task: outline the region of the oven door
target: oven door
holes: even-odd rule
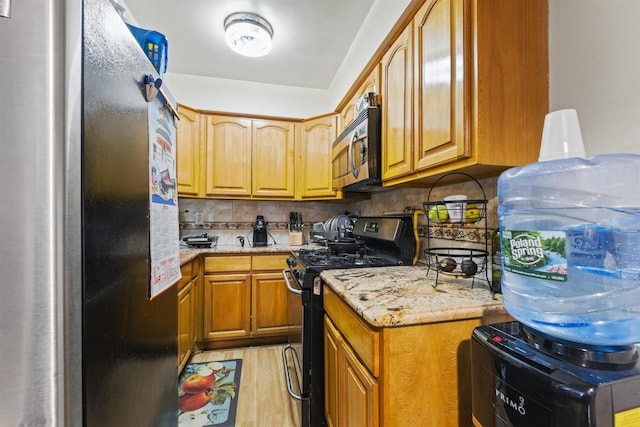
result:
[[[302,340],[304,323],[303,314],[303,290],[301,285],[295,277],[291,269],[286,269],[282,272],[289,294],[289,308],[288,313],[289,335],[288,344],[283,348],[282,353],[285,377],[288,393],[295,401],[296,419],[302,419],[302,402],[307,394],[303,389],[304,383],[302,375]]]

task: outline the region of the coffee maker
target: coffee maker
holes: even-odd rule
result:
[[[262,215],[257,215],[256,221],[254,225],[253,232],[252,246],[267,246],[268,234],[267,227],[267,223]]]

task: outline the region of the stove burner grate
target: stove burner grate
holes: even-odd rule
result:
[[[369,266],[371,267],[380,266],[394,265],[398,263],[386,257],[379,256],[374,254],[370,254],[371,250],[363,248],[354,253],[352,252],[347,253],[343,252],[338,253],[334,252],[329,249],[309,250],[299,250],[299,258],[305,265],[310,266],[322,267]]]

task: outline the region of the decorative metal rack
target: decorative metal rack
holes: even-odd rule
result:
[[[436,280],[433,287],[437,287],[441,274],[458,278],[471,278],[473,287],[477,276],[483,275],[490,287],[491,285],[487,264],[489,258],[488,233],[486,217],[487,211],[487,198],[483,186],[472,176],[462,172],[453,172],[444,175],[435,181],[429,191],[427,201],[423,203],[424,210],[428,220],[429,228],[436,226],[465,226],[465,224],[474,224],[484,221],[484,243],[483,248],[455,247],[431,247],[431,237],[427,238],[427,246],[424,250],[428,267],[427,275],[432,269],[436,271]],[[482,199],[468,199],[464,201],[467,209],[474,204],[478,211],[478,219],[467,220],[466,209],[462,214],[462,221],[455,223],[437,218],[430,218],[429,212],[432,208],[439,209],[435,206],[447,207],[444,200],[431,200],[431,193],[441,180],[452,175],[463,175],[476,183],[482,195]]]

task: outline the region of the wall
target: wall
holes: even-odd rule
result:
[[[352,212],[357,212],[364,216],[390,214],[405,211],[409,212],[415,209],[428,210],[422,203],[442,201],[446,195],[461,194],[467,195],[468,199],[486,199],[486,221],[487,233],[485,233],[485,221],[479,221],[473,226],[467,225],[460,227],[453,225],[439,225],[429,224],[426,215],[417,215],[417,220],[421,251],[420,258],[425,259],[424,249],[429,247],[448,248],[466,248],[485,249],[485,242],[490,241],[490,235],[498,225],[497,216],[497,178],[482,179],[477,183],[471,181],[445,186],[433,188],[403,188],[372,194],[370,200],[356,202],[351,205]]]
[[[328,92],[325,90],[266,84],[179,74],[168,73],[165,78],[166,83],[177,100],[181,103],[201,110],[220,111],[253,115],[262,115],[295,118],[309,118],[332,111],[335,106],[328,108]]]
[[[550,111],[566,108],[577,108],[581,123],[587,154],[592,155],[608,152],[640,152],[640,145],[635,143],[640,131],[640,51],[636,41],[640,39],[640,27],[636,24],[640,13],[640,2],[636,0],[549,0],[550,75]],[[381,42],[385,29],[390,28],[409,2],[377,0],[366,23],[336,75],[330,87],[326,91],[179,75],[168,74],[165,79],[172,92],[180,102],[200,109],[301,118],[310,117],[332,111]],[[366,28],[377,28],[373,32]]]
[[[272,237],[268,243],[276,242],[282,244],[289,243],[289,238],[287,228],[288,224],[289,212],[300,212],[305,224],[324,221],[332,217],[344,213],[350,207],[343,203],[321,202],[305,202],[234,200],[213,200],[181,198],[179,202],[180,214],[181,237],[205,233],[218,236],[218,245],[239,245],[238,235],[244,237],[247,243],[251,240],[252,227],[256,220],[256,215],[263,215],[268,224],[268,230]],[[196,224],[196,213],[201,213],[202,224]]]
[[[308,118],[328,113],[333,111],[379,47],[386,36],[410,3],[410,0],[376,0],[372,7],[343,62],[337,71],[329,88],[322,90],[297,87],[264,84],[224,79],[215,79],[196,76],[167,73],[164,81],[179,102],[197,109],[294,118]]]
[[[640,53],[636,43],[640,36],[640,30],[636,22],[640,12],[640,3],[636,0],[615,0],[604,2],[597,0],[549,0],[550,20],[550,111],[565,108],[576,108],[580,118],[587,154],[592,155],[609,152],[640,152],[640,145],[635,142],[640,132],[640,68]],[[198,201],[207,204],[202,209],[222,210],[229,209],[235,215],[244,215],[241,222],[249,224],[255,221],[255,214],[273,209],[274,214],[267,216],[267,221],[286,222],[289,210],[308,210],[305,221],[324,220],[345,210],[352,212],[359,211],[364,215],[374,215],[406,207],[421,208],[429,189],[398,189],[372,195],[371,200],[350,205],[325,203],[293,203]],[[482,181],[489,200],[488,226],[491,230],[497,226],[496,206],[496,179]],[[436,230],[443,239],[434,243],[440,245],[457,245],[459,241],[451,240],[453,230]],[[293,91],[287,109],[306,97],[303,93],[295,94],[295,89],[288,89]],[[466,191],[463,187],[437,189],[438,195]],[[312,108],[320,108],[323,102],[332,102],[330,93],[324,93]],[[428,232],[425,219],[421,216],[419,223],[423,236]],[[470,238],[463,235],[462,240],[470,240],[481,235],[474,232]],[[236,221],[226,217],[221,216],[219,221]],[[194,201],[181,201],[182,208]],[[309,110],[299,117],[314,115]],[[345,71],[345,75],[358,75],[353,71]],[[247,215],[237,212],[246,209]],[[422,246],[427,243],[422,237]]]
[[[549,8],[550,30],[550,111],[566,108],[575,108],[578,112],[587,154],[591,156],[602,153],[621,152],[640,153],[640,146],[637,142],[640,130],[640,50],[638,43],[640,32],[638,21],[640,14],[640,2],[636,0],[550,0]]]
[[[450,225],[436,226],[428,226],[426,215],[418,215],[417,220],[420,243],[420,259],[425,259],[424,249],[428,247],[450,248],[456,247],[484,249],[488,236],[497,226],[497,178],[479,180],[479,185],[473,182],[466,182],[432,189],[426,188],[401,188],[372,194],[369,200],[348,203],[324,202],[278,202],[243,200],[210,200],[181,198],[179,202],[180,206],[181,237],[205,233],[218,236],[218,245],[239,245],[239,236],[245,237],[245,243],[250,241],[253,225],[258,214],[263,215],[269,224],[268,229],[272,236],[268,243],[276,242],[282,244],[290,243],[287,228],[289,211],[301,212],[306,231],[309,230],[314,222],[323,222],[334,216],[347,212],[367,216],[374,216],[396,213],[413,213],[413,211],[425,209],[423,203],[430,201],[438,201],[451,194],[465,194],[470,199],[486,199],[486,224],[489,232],[485,234],[485,221],[479,221],[475,227],[459,227]],[[196,212],[201,219],[201,223],[196,223]]]

